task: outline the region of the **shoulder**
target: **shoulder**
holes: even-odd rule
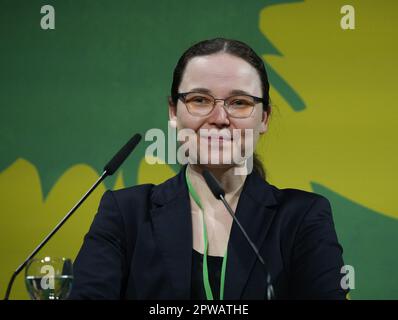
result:
[[[320,194],[313,192],[292,188],[286,188],[280,189],[274,186],[272,186],[275,191],[278,202],[281,206],[290,206],[303,208],[309,208],[314,205],[318,204],[322,206],[330,206],[329,200],[324,196]]]
[[[181,195],[184,188],[183,177],[181,173],[180,173],[158,185],[150,184],[142,184],[112,191],[110,190],[106,191],[102,198],[101,202],[111,203],[123,212],[127,212],[130,214],[137,211],[143,211],[147,212],[152,206],[167,202],[179,195]]]
[[[316,219],[322,220],[326,222],[332,220],[332,211],[331,204],[328,198],[322,195],[317,193],[294,188],[280,188],[269,184],[269,189],[273,194],[276,200],[275,202],[277,211],[277,216],[282,219],[284,225],[296,226],[300,225],[305,221]]]
[[[126,204],[138,201],[141,201],[142,199],[146,199],[151,193],[153,189],[154,185],[152,184],[140,184],[142,185],[138,185],[120,189],[111,191],[111,190],[106,191],[114,198],[114,199],[117,203],[122,204]]]
[[[133,213],[138,214],[147,211],[150,205],[150,201],[149,201],[154,185],[152,184],[143,184],[130,187],[120,189],[116,190],[107,190],[103,195],[101,199],[100,206],[100,211],[107,210],[105,211],[117,212],[124,217],[124,220]]]
[[[297,215],[303,215],[313,206],[321,207],[330,209],[330,201],[324,196],[317,193],[294,188],[280,188],[272,184],[255,174],[248,179],[246,191],[250,195],[252,199],[263,204],[263,205],[276,208],[280,211],[289,211],[289,213]]]

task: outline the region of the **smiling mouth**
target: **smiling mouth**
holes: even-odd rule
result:
[[[230,141],[234,140],[230,137],[216,136],[200,136],[200,138],[207,140],[209,141],[207,142],[217,141],[221,142],[226,141]]]

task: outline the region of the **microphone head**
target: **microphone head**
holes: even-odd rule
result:
[[[135,134],[116,154],[106,165],[103,170],[106,171],[106,175],[113,175],[114,171],[115,173],[121,165],[130,154],[133,151],[140,141],[142,137],[140,134]]]
[[[225,196],[225,192],[217,180],[211,172],[207,170],[203,170],[202,174],[209,188],[215,197],[217,199],[221,199],[221,195],[223,197]]]

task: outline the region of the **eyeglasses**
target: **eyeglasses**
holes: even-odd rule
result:
[[[256,104],[260,103],[264,103],[264,99],[257,97],[249,95],[237,95],[229,97],[225,99],[216,99],[211,95],[198,92],[187,92],[185,93],[178,93],[177,96],[186,106],[189,113],[195,116],[206,116],[210,114],[214,109],[217,101],[222,101],[224,102],[223,106],[226,111],[228,115],[234,118],[245,118],[250,117],[253,111]]]

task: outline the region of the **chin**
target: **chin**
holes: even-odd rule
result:
[[[222,164],[224,163],[217,164],[213,164],[207,163],[209,164],[203,164],[199,163],[195,165],[203,169],[216,170],[226,170],[232,168],[236,166],[235,164]]]

